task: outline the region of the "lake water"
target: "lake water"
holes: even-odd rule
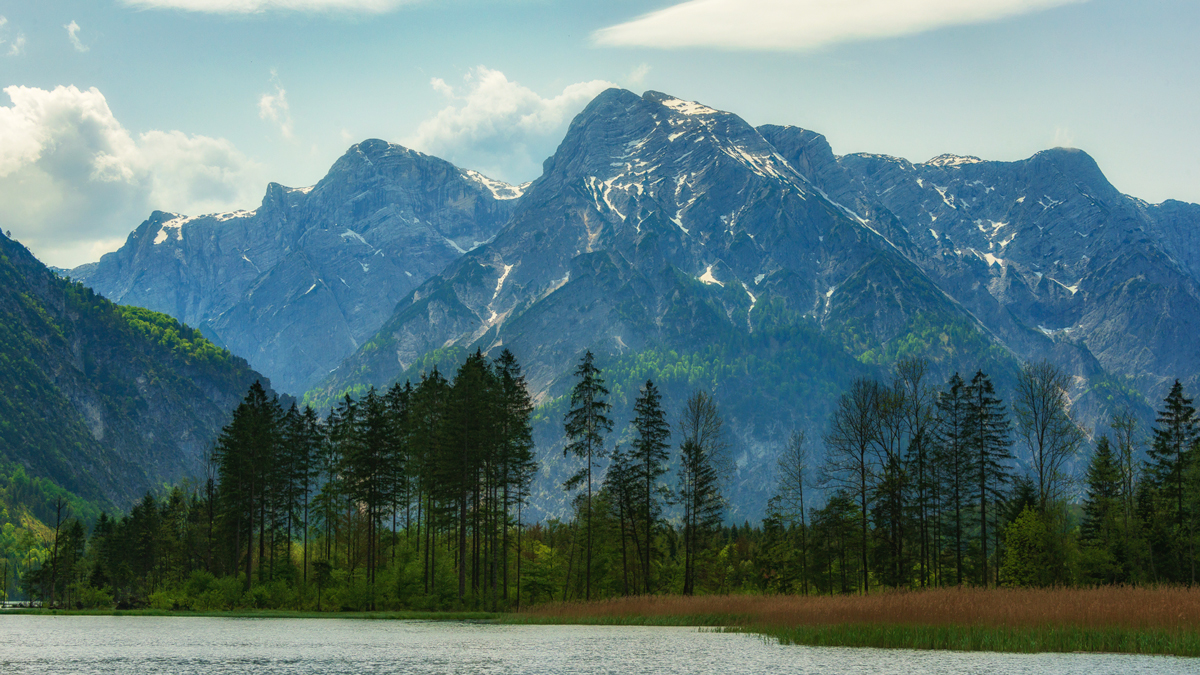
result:
[[[367,673],[529,675],[540,674],[619,675],[651,673],[695,673],[787,675],[1047,674],[1060,675],[1164,675],[1200,672],[1200,660],[1116,655],[1052,654],[1028,655],[781,646],[752,635],[701,632],[694,628],[654,627],[514,626],[465,623],[320,619],[238,619],[171,617],[53,617],[0,615],[0,674],[32,674],[169,673],[173,674],[292,673],[334,674]]]

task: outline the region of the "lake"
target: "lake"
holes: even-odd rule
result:
[[[674,627],[516,626],[450,622],[320,619],[260,619],[165,617],[0,616],[0,672],[10,675],[30,673],[158,673],[187,674],[298,673],[329,674],[372,673],[508,675],[566,673],[579,675],[665,673],[860,675],[954,674],[1163,675],[1199,672],[1200,661],[1167,657],[1078,654],[1002,654],[782,646],[752,635],[715,633]]]

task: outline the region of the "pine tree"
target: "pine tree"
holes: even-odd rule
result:
[[[969,492],[969,469],[973,455],[970,450],[967,391],[965,383],[956,372],[949,381],[945,390],[939,393],[937,404],[936,443],[935,460],[939,466],[945,504],[953,514],[952,535],[954,541],[956,585],[963,585],[963,555],[964,513]]]
[[[509,548],[508,535],[512,515],[509,510],[515,504],[519,510],[516,519],[517,535],[518,590],[517,597],[519,603],[519,570],[521,551],[521,535],[520,506],[528,498],[531,483],[538,466],[535,460],[532,424],[533,404],[521,368],[514,355],[506,347],[495,362],[500,398],[500,451],[504,538],[502,545],[503,597],[507,600],[509,596],[508,555]]]
[[[1195,583],[1194,554],[1186,556],[1192,559],[1190,566],[1185,560],[1185,548],[1191,548],[1192,522],[1188,515],[1190,481],[1196,446],[1200,433],[1197,429],[1196,411],[1190,398],[1185,397],[1181,383],[1176,380],[1164,402],[1164,408],[1159,411],[1153,431],[1153,441],[1148,453],[1149,464],[1147,474],[1174,529],[1170,537],[1173,544],[1175,569],[1172,576],[1178,581],[1188,578]]]
[[[1098,563],[1092,572],[1102,581],[1110,583],[1116,581],[1115,568],[1118,558],[1118,528],[1123,500],[1120,469],[1117,458],[1107,436],[1100,436],[1086,473],[1086,489],[1080,534],[1085,546],[1098,552]]]
[[[571,454],[584,460],[585,465],[568,479],[564,486],[568,490],[577,489],[582,483],[586,489],[587,540],[586,545],[585,598],[590,600],[592,575],[593,473],[597,460],[605,458],[604,434],[612,431],[612,423],[608,415],[611,405],[605,400],[609,393],[599,370],[594,364],[594,357],[590,350],[585,353],[574,373],[576,381],[571,393],[570,408],[566,416],[564,427],[568,442],[564,449],[564,456]]]
[[[981,585],[988,586],[988,504],[998,504],[1004,497],[1004,487],[1010,480],[1010,464],[1012,457],[1010,448],[1009,423],[1002,401],[996,396],[990,378],[981,371],[977,371],[966,391],[969,446],[973,455],[971,471],[979,507],[981,555]]]
[[[242,541],[246,544],[243,567],[245,575],[244,590],[249,590],[254,568],[254,541],[256,528],[258,533],[260,576],[263,556],[266,506],[270,491],[268,480],[282,443],[280,424],[281,416],[277,400],[268,399],[265,389],[256,381],[241,404],[234,411],[230,423],[224,428],[214,451],[214,456],[218,466],[219,491],[225,523],[233,525],[234,564],[240,558]]]
[[[633,424],[635,432],[630,459],[630,483],[636,483],[636,489],[630,491],[630,503],[634,511],[629,515],[640,523],[640,535],[643,539],[640,547],[642,578],[641,590],[648,594],[653,592],[651,584],[653,527],[661,516],[664,492],[659,485],[659,480],[667,471],[669,440],[671,431],[661,404],[661,396],[652,380],[647,380],[634,404],[634,419]]]

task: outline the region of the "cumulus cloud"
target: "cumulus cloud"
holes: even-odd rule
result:
[[[259,118],[268,121],[278,126],[281,134],[287,140],[293,140],[293,126],[289,103],[288,104],[286,93],[278,79],[277,72],[273,69],[271,73],[271,79],[275,89],[274,93],[263,94],[259,101]]]
[[[76,21],[72,20],[70,23],[64,26],[68,34],[69,40],[76,51],[81,52],[87,52],[90,48],[86,45],[83,44],[78,35],[81,29],[81,28]]]
[[[523,182],[540,176],[542,159],[551,154],[561,139],[567,122],[600,92],[616,85],[600,80],[570,84],[560,94],[547,98],[508,78],[502,72],[481,66],[469,71],[460,87],[453,87],[438,77],[430,81],[434,89],[451,99],[451,104],[420,124],[415,135],[405,143],[416,149],[445,158],[465,168],[474,169],[493,177],[511,182]]]
[[[124,0],[124,4],[134,7],[152,9],[172,9],[196,12],[228,14],[243,14],[260,13],[272,10],[311,12],[383,13],[420,0]]]
[[[801,51],[815,49],[837,43],[910,35],[949,26],[982,23],[1088,0],[689,0],[684,2],[593,33],[592,38],[596,44],[608,46],[675,48],[697,47],[737,50]]]
[[[179,131],[150,131],[134,135],[115,118],[100,90],[60,86],[52,90],[12,86],[3,89],[13,105],[0,108],[0,228],[9,229],[44,261],[64,268],[97,259],[101,253],[116,248],[130,231],[156,209],[196,214],[228,210],[254,204],[262,187],[261,168],[246,158],[227,140],[186,134]]]

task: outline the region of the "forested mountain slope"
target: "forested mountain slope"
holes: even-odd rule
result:
[[[0,235],[0,471],[5,477],[4,505],[15,509],[32,508],[40,519],[48,517],[43,500],[56,490],[38,481],[47,481],[93,504],[125,510],[146,492],[183,479],[204,477],[204,455],[250,384],[262,378],[243,361],[209,342],[196,331],[161,313],[113,304],[82,285],[56,276],[18,243]]]

